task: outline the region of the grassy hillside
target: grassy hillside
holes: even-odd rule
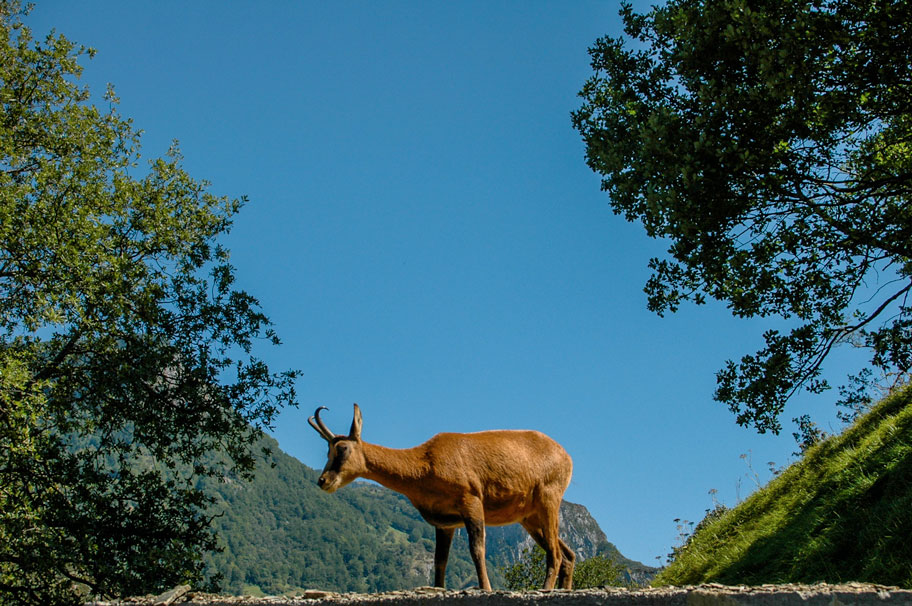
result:
[[[740,505],[704,525],[693,537],[671,565],[654,580],[657,585],[714,582],[729,584],[752,584],[794,582],[831,582],[866,581],[912,588],[912,388],[907,388],[885,399],[839,436],[834,436],[808,450],[805,456]]]

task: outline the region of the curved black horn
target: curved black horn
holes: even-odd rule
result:
[[[322,437],[328,441],[330,441],[336,436],[327,427],[323,421],[321,420],[319,415],[321,410],[329,410],[328,407],[321,406],[316,409],[314,416],[308,417],[308,422]]]

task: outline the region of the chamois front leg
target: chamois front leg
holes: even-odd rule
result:
[[[485,530],[483,510],[478,506],[482,515],[464,518],[464,522],[468,537],[471,555],[476,568],[480,589],[487,591],[492,589],[486,572],[485,553]]]
[[[442,528],[436,527],[436,537],[434,563],[434,586],[443,588],[445,585],[445,575],[449,552],[452,540],[455,530],[454,528]]]

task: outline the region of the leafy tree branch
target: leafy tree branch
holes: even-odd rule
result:
[[[830,387],[821,377],[823,365],[835,346],[849,342],[871,350],[870,366],[898,378],[908,376],[912,354],[912,313],[907,300],[912,281],[912,119],[907,101],[912,90],[912,52],[903,41],[912,37],[912,10],[906,2],[859,3],[846,0],[807,0],[789,3],[730,0],[703,2],[676,0],[642,15],[622,6],[626,38],[601,38],[590,49],[594,74],[581,89],[582,106],[573,113],[573,124],[585,139],[588,165],[599,174],[615,213],[642,223],[648,235],[669,241],[667,256],[649,261],[653,274],[646,285],[649,309],[661,314],[676,311],[684,302],[703,303],[710,297],[725,302],[738,317],[780,317],[796,324],[786,335],[768,330],[765,349],[726,365],[717,375],[716,398],[731,408],[740,424],[778,433],[784,404],[801,389],[818,392]]]
[[[92,104],[89,90],[78,83],[83,60],[94,53],[56,34],[35,40],[23,21],[26,13],[15,0],[0,1],[0,381],[0,604],[68,603],[76,600],[73,582],[102,595],[143,594],[185,581],[202,582],[202,552],[215,548],[207,497],[198,487],[200,476],[251,475],[255,460],[252,446],[283,405],[294,404],[295,371],[275,372],[254,354],[260,345],[280,342],[255,297],[237,288],[228,252],[218,244],[246,200],[214,196],[206,183],[186,174],[177,145],[144,167],[139,137],[130,120],[119,115],[113,89],[106,91],[104,110]]]

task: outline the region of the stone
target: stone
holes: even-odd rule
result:
[[[155,606],[168,606],[172,604],[189,592],[191,589],[189,585],[179,585],[174,588],[154,597],[151,603]]]

